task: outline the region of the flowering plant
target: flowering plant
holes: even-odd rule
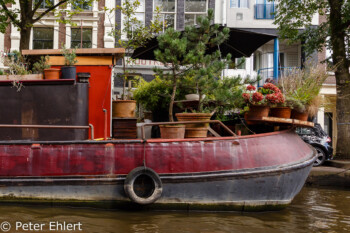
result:
[[[246,92],[242,94],[242,96],[246,103],[253,105],[283,105],[285,102],[285,98],[281,91],[278,87],[271,83],[265,83],[264,85],[257,90],[255,86],[249,85],[246,87]]]

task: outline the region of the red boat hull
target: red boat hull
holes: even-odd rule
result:
[[[254,209],[269,209],[284,206],[290,202],[302,187],[308,175],[314,160],[314,151],[306,144],[292,131],[284,131],[273,133],[239,137],[172,140],[153,139],[148,141],[134,140],[103,141],[99,142],[84,141],[76,142],[38,142],[34,144],[23,142],[0,142],[0,197],[5,200],[9,197],[19,199],[38,199],[54,201],[110,201],[114,203],[131,203],[124,191],[124,183],[126,175],[136,167],[147,167],[153,169],[160,177],[163,187],[162,196],[149,207],[197,209],[245,210]]]

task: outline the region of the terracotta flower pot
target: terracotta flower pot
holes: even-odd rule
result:
[[[247,114],[247,119],[253,119],[257,118],[268,117],[270,108],[269,106],[257,105],[250,105],[249,108],[249,112]]]
[[[194,124],[186,124],[186,128],[185,137],[188,138],[197,138],[206,137],[209,126],[209,123],[196,123]],[[179,122],[180,121],[205,121],[210,120],[210,119],[212,115],[209,113],[178,113],[176,114],[175,114]]]
[[[118,101],[113,101],[112,106],[112,117],[118,118],[131,118],[135,117],[136,101],[132,100],[116,100]]]
[[[207,137],[208,129],[208,127],[203,127],[205,128],[186,128],[185,134],[185,138],[202,138]]]
[[[160,125],[160,128],[161,138],[166,139],[183,139],[185,136],[185,125]]]
[[[44,78],[48,80],[52,80],[59,79],[60,77],[60,69],[52,68],[48,69],[44,69]]]
[[[291,118],[294,119],[303,121],[307,121],[308,119],[308,113],[306,112],[302,112],[302,113],[297,111],[293,109],[291,113]]]
[[[285,118],[289,119],[291,116],[291,108],[287,107],[273,107],[275,108],[270,108],[270,111],[269,116],[274,117],[281,118]]]

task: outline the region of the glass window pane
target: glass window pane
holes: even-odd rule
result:
[[[138,12],[145,12],[145,0],[139,0],[140,5],[139,6],[136,10]]]
[[[80,48],[81,46],[81,29],[79,28],[72,28],[71,31],[71,48],[75,48],[76,47]],[[91,48],[92,46],[92,29],[87,28],[83,28],[82,35],[82,48]]]
[[[165,17],[164,17],[166,25],[166,28],[173,27],[174,29],[175,21],[175,15],[173,14],[165,14]]]
[[[239,0],[230,0],[230,7],[233,8],[238,8],[239,6]]]
[[[175,12],[175,0],[155,0],[155,6],[160,8],[162,12]]]
[[[185,17],[185,26],[187,26],[194,25],[195,15],[191,14],[186,14]]]
[[[53,28],[33,28],[33,49],[53,49]]]
[[[72,2],[72,8],[74,9],[81,8],[83,10],[92,10],[91,2],[92,2],[91,0],[87,0],[82,3],[76,2]]]
[[[240,0],[240,6],[238,7],[243,8],[248,8],[248,0]]]
[[[206,14],[207,8],[207,1],[205,0],[186,0],[185,3],[185,12],[205,12]]]

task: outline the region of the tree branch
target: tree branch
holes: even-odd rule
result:
[[[20,28],[20,25],[19,20],[18,22],[14,16],[11,11],[10,12],[6,5],[3,1],[0,1],[0,4],[1,6],[5,12],[5,13],[11,20],[16,26]]]
[[[35,6],[34,6],[33,10],[33,14],[37,11],[44,0],[39,0]]]
[[[43,12],[35,19],[33,20],[33,24],[34,23],[38,21],[44,16],[56,8],[65,3],[69,1],[67,0],[63,0],[59,2],[55,5],[54,5],[47,9]]]

